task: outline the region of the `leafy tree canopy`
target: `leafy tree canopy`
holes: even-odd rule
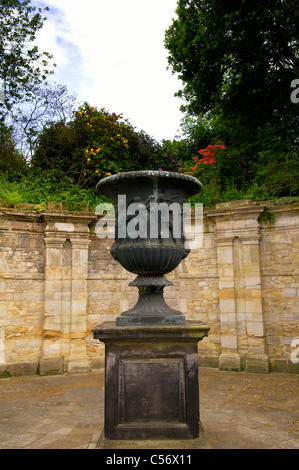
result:
[[[49,8],[37,8],[30,5],[30,0],[0,0],[0,84],[4,92],[0,104],[0,116],[3,119],[5,112],[10,111],[13,105],[17,102],[33,99],[34,95],[34,90],[35,86],[43,81],[52,72],[49,67],[49,60],[53,58],[49,53],[41,51],[34,42],[36,38],[36,33],[41,29],[46,18],[42,14]]]
[[[183,108],[194,115],[211,111],[237,121],[252,128],[256,128],[270,122],[287,121],[284,125],[294,129],[294,121],[296,117],[296,106],[290,101],[291,81],[298,77],[298,26],[299,20],[298,5],[295,0],[250,0],[178,0],[176,13],[177,17],[165,33],[165,46],[169,52],[168,62],[174,73],[178,73],[185,87],[176,94],[186,99],[187,105]]]
[[[33,156],[36,145],[40,136],[43,132],[45,126],[50,126],[59,123],[63,124],[72,119],[73,111],[76,100],[75,94],[70,94],[66,86],[55,84],[51,85],[45,82],[35,87],[34,97],[31,101],[14,107],[9,116],[7,123],[11,124],[16,144],[21,150],[23,155],[29,160]]]

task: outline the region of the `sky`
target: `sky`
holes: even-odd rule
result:
[[[57,66],[51,80],[61,85],[66,85],[70,93],[76,93],[79,103],[86,101],[91,105],[100,108],[105,107],[109,112],[123,115],[138,131],[142,130],[159,141],[163,139],[174,139],[184,114],[179,110],[183,100],[173,96],[181,87],[181,81],[167,69],[167,51],[164,46],[165,31],[172,23],[172,19],[176,17],[175,11],[178,0],[31,0],[33,6],[48,6],[51,10],[46,13],[47,19],[37,36],[37,43],[41,49],[52,54]]]

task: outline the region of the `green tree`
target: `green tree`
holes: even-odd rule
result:
[[[15,106],[10,114],[8,121],[11,122],[16,143],[28,160],[32,157],[37,142],[40,136],[43,132],[44,127],[58,124],[58,129],[63,124],[71,120],[76,99],[75,94],[69,94],[67,87],[62,85],[43,83],[35,87],[35,93],[30,102],[23,105]]]
[[[7,178],[14,178],[20,175],[25,173],[28,168],[26,161],[19,150],[17,148],[13,135],[13,129],[0,122],[0,173],[6,174]]]
[[[16,103],[27,100],[31,100],[34,96],[34,90],[36,86],[46,79],[49,74],[53,72],[49,67],[49,61],[53,58],[50,54],[42,51],[34,43],[36,37],[36,33],[41,29],[46,18],[42,14],[49,8],[37,8],[30,5],[30,0],[0,0],[0,83],[4,91],[2,99],[0,103],[0,116],[3,120],[6,112],[11,110],[12,106]]]
[[[195,115],[211,111],[228,119],[240,129],[257,129],[262,126],[274,123],[283,132],[294,137],[295,122],[297,109],[290,99],[292,80],[298,77],[298,36],[299,10],[296,0],[249,0],[178,0],[176,13],[177,17],[165,33],[165,45],[169,52],[168,62],[174,73],[178,73],[184,87],[177,94],[185,99],[187,104],[184,109]]]
[[[185,139],[183,138],[179,140],[176,139],[171,141],[169,140],[162,140],[162,151],[161,166],[163,170],[174,171],[181,171],[183,167],[184,169],[191,165],[192,159],[195,154],[196,150],[196,146],[187,138]]]
[[[33,169],[50,170],[54,170],[63,173],[69,173],[70,177],[75,168],[74,165],[74,153],[78,145],[76,135],[72,124],[61,122],[47,124],[38,136],[34,153],[31,163]]]

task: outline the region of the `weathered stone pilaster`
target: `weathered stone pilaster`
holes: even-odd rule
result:
[[[252,371],[261,373],[269,371],[267,358],[265,352],[265,336],[263,312],[261,283],[260,260],[260,234],[252,235],[249,237],[242,236],[243,271],[244,281],[245,299],[246,326],[248,342],[248,350],[246,358],[246,369],[248,372]]]
[[[6,280],[4,276],[7,272],[7,266],[4,260],[0,254],[0,364],[5,364],[5,328],[7,325],[7,311],[6,290]]]
[[[86,313],[87,303],[87,289],[88,267],[88,248],[91,241],[87,238],[71,238],[72,250],[71,290],[71,303],[70,342],[69,357],[67,361],[67,368],[68,372],[81,372],[89,370],[89,358],[87,354],[85,337],[87,333]]]
[[[219,285],[219,312],[221,335],[221,348],[222,350],[219,359],[219,369],[239,370],[241,369],[240,358],[238,347],[237,326],[234,275],[234,253],[233,240],[229,237],[222,237],[217,239],[217,255],[218,263]]]
[[[40,361],[40,374],[55,373],[61,373],[63,370],[63,358],[61,354],[61,347],[62,299],[62,269],[64,237],[45,237],[45,306],[43,322],[42,355]]]
[[[265,338],[262,300],[259,243],[260,245],[259,219],[264,210],[264,206],[231,207],[227,210],[224,203],[223,208],[207,213],[216,223],[215,229],[216,233],[217,256],[219,280],[219,311],[221,330],[221,346],[222,350],[219,360],[219,368],[238,370],[245,367],[247,371],[268,372],[268,363],[265,352]]]
[[[89,369],[89,358],[87,354],[85,338],[87,334],[86,314],[87,300],[88,259],[89,235],[89,224],[93,219],[89,216],[80,215],[44,213],[44,218],[47,223],[45,231],[45,306],[43,330],[42,355],[40,362],[40,373],[84,372]]]

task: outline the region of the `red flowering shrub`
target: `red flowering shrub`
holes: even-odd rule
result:
[[[225,145],[218,145],[221,144],[221,141],[218,141],[218,144],[214,146],[212,145],[208,145],[208,147],[204,149],[199,150],[199,153],[204,157],[200,159],[199,160],[197,156],[194,156],[193,159],[195,161],[195,165],[194,166],[191,170],[193,172],[195,171],[197,166],[201,163],[206,164],[204,165],[210,164],[210,165],[216,162],[216,153],[217,149],[226,149]]]
[[[221,185],[220,184],[220,177],[219,173],[220,171],[219,158],[218,152],[227,148],[220,141],[215,145],[209,145],[205,148],[199,150],[199,154],[203,157],[201,158],[194,156],[193,159],[195,163],[191,169],[189,173],[190,175],[199,177],[199,178],[204,184],[204,185],[213,183],[212,184],[214,187],[213,191],[214,193],[214,200],[218,201],[219,198],[218,195]],[[210,166],[210,168],[204,168],[202,165]]]

